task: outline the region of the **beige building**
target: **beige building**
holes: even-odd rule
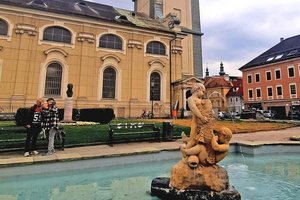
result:
[[[172,5],[171,0],[159,1],[148,1],[149,9],[143,7],[139,8],[141,1],[135,1],[135,12],[95,3],[77,0],[58,0],[54,1],[46,0],[0,0],[0,106],[7,112],[14,111],[20,107],[29,107],[38,98],[54,97],[57,101],[59,107],[63,107],[68,83],[72,83],[74,87],[73,101],[76,108],[106,107],[112,107],[117,117],[136,117],[140,115],[143,109],[150,110],[153,101],[155,116],[168,116],[170,112],[170,107],[176,100],[173,95],[175,89],[169,86],[186,76],[202,76],[202,66],[201,55],[196,61],[193,51],[195,41],[200,40],[197,44],[201,48],[201,40],[200,21],[197,31],[191,24],[191,1],[185,1],[181,4]],[[162,13],[163,18],[152,17],[153,8],[156,14]],[[177,12],[177,16],[170,14],[173,10]],[[179,25],[178,16],[182,23]]]

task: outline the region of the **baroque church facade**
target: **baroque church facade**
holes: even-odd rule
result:
[[[137,117],[145,110],[150,110],[154,102],[154,116],[159,117],[169,116],[173,106],[177,101],[184,109],[185,93],[189,89],[190,85],[186,83],[190,80],[199,82],[202,76],[201,35],[199,9],[199,1],[185,1],[175,2],[171,0],[133,0],[135,9],[131,11],[86,1],[78,0],[26,0],[22,1],[14,0],[0,0],[0,107],[7,112],[14,112],[20,107],[29,107],[34,103],[36,98],[45,98],[52,97],[56,99],[59,107],[63,107],[68,83],[72,83],[74,87],[73,103],[75,108],[89,108],[110,107],[114,109],[116,117]],[[177,83],[185,83],[181,88],[176,87]]]

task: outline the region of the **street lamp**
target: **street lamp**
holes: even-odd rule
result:
[[[154,85],[155,83],[154,78],[151,78],[150,84],[151,88],[150,87],[151,91],[151,102],[152,100],[151,111],[152,117],[154,117],[153,110],[153,104],[154,96],[153,98],[154,94]]]

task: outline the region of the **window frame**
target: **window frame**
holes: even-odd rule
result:
[[[283,97],[283,86],[281,85],[276,85],[276,91],[277,99],[282,99]],[[281,94],[278,93],[278,89],[280,86],[281,90]]]
[[[43,29],[42,38],[42,40],[43,42],[64,44],[68,45],[72,45],[73,35],[72,30],[71,32],[68,28],[61,26],[54,25],[52,26],[48,26]],[[63,31],[66,31],[70,34],[69,36],[69,40],[67,42],[62,40],[62,41],[55,40],[45,39],[45,34],[46,36],[45,32],[49,29],[50,29],[52,28],[54,29],[53,32],[52,39],[55,36],[55,28],[61,29]],[[64,35],[63,34],[63,32],[62,33],[62,35],[58,36],[61,38],[59,39],[63,39]]]
[[[261,88],[259,87],[257,88],[256,89],[256,98],[257,100],[261,100],[262,96]],[[259,92],[260,95],[258,97],[258,90]]]
[[[117,73],[116,69],[112,66],[108,66],[103,70],[102,77],[102,91],[101,98],[104,99],[117,99]],[[113,70],[114,74],[114,85],[113,89],[111,89],[111,86],[113,85],[105,85],[105,82],[112,81],[108,79],[105,80],[106,70],[111,70],[109,69]],[[105,96],[106,88],[108,88],[108,92],[112,93],[114,95],[110,96],[105,97],[107,96]],[[113,90],[113,92],[109,91],[112,90]]]
[[[247,77],[247,83],[250,84],[252,83],[252,74],[248,74]],[[250,80],[249,78],[250,76]]]
[[[113,33],[105,33],[101,35],[100,34],[99,39],[97,44],[97,48],[110,50],[117,51],[124,51],[124,42],[123,38],[118,35],[117,35]],[[114,47],[116,44],[120,44],[120,48],[115,48],[111,47],[113,48],[106,46],[107,47],[103,46],[99,46],[101,45],[101,38],[108,36],[106,37],[113,36],[113,41],[109,41],[109,38],[105,41],[104,41],[106,45],[113,44]],[[115,41],[115,39],[119,39],[119,41]],[[108,42],[112,42],[113,43],[108,43]]]
[[[255,83],[260,83],[261,77],[260,78],[260,73],[255,73]],[[258,81],[257,79],[258,77]]]
[[[0,34],[0,36],[5,37],[7,37],[9,33],[9,24],[5,19],[1,18],[0,17],[0,22],[4,22],[2,23],[6,25],[5,29],[6,27],[6,33],[4,34]]]
[[[275,76],[275,80],[281,80],[282,78],[281,69],[276,69],[274,70]],[[280,77],[278,79],[276,73],[278,70],[279,72]]]
[[[11,41],[12,39],[13,30],[14,24],[12,24],[10,20],[8,18],[1,16],[0,19],[4,21],[7,25],[7,34],[5,35],[0,35],[0,40],[2,40]]]
[[[47,97],[49,96],[54,97],[52,96],[56,97],[60,97],[62,94],[62,86],[64,85],[63,83],[63,79],[64,75],[63,74],[64,72],[62,64],[58,62],[53,62],[49,63],[46,67],[46,69],[45,80],[43,96]],[[60,84],[59,92],[57,93],[47,93],[46,94],[47,90],[51,90],[51,88],[49,89],[47,89],[48,85],[47,87],[47,78],[48,70],[51,65],[55,65],[55,64],[59,65],[61,71],[60,72],[60,81],[59,86]],[[55,78],[57,77],[52,77],[53,80]],[[54,82],[57,84],[57,83],[55,80]],[[50,81],[51,78],[51,77],[48,80],[49,80]],[[51,83],[50,84],[51,86]],[[57,89],[58,91],[58,88]]]
[[[163,56],[167,56],[167,48],[165,44],[160,41],[155,40],[147,42],[145,50],[145,53],[148,55]],[[148,46],[151,44],[156,44],[154,43],[161,44],[164,49],[164,54],[156,53],[152,52],[148,52]],[[154,48],[155,47],[150,48],[153,50]]]
[[[288,78],[294,78],[295,76],[295,70],[294,66],[291,66],[287,67],[287,70]],[[293,76],[290,76],[290,69],[293,69]]]
[[[271,86],[267,86],[267,97],[268,101],[269,99],[273,99],[273,87]],[[271,95],[269,95],[269,89],[271,89]]]
[[[266,81],[273,81],[272,80],[272,74],[270,70],[269,70],[265,72],[266,77]],[[268,80],[268,75],[266,74],[270,74],[270,79]]]
[[[297,87],[296,83],[290,83],[289,86],[289,90],[290,98],[297,98]],[[294,89],[295,91],[294,95],[292,92],[291,86],[294,86],[296,88]]]
[[[162,20],[164,17],[163,1],[161,0],[157,1],[159,0],[156,0],[154,3],[154,18],[160,20]],[[158,10],[161,11],[161,15],[163,16],[159,17],[157,13],[159,12],[157,12]],[[157,9],[158,7],[159,5],[159,9]]]
[[[162,97],[161,93],[162,89],[162,77],[160,73],[156,71],[152,71],[154,72],[151,72],[150,77],[150,84],[149,82],[150,88],[150,93],[149,98],[150,96],[149,100],[152,101],[161,101]],[[153,74],[157,74],[159,79],[158,80],[154,80],[154,85],[153,89],[154,91],[152,96],[152,91],[151,82],[153,78]],[[159,98],[154,98],[154,97],[158,97]]]
[[[252,87],[251,89],[248,89],[248,97],[249,101],[253,101],[254,99],[254,95]],[[250,97],[250,93],[251,91],[251,96],[253,97]]]

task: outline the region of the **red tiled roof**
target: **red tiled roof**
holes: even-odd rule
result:
[[[210,77],[205,77],[205,86],[206,88],[221,87],[232,87],[232,85],[231,81],[227,80],[225,80],[225,77],[221,76],[214,76]]]

